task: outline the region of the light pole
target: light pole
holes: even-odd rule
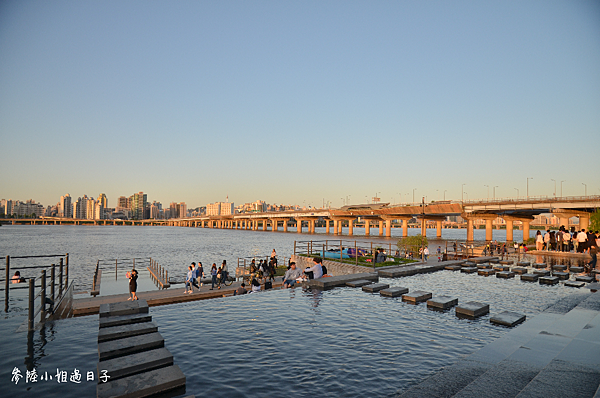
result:
[[[585,196],[587,196],[587,184],[583,183],[581,184],[585,186]]]
[[[555,179],[551,179],[551,181],[554,181],[554,197],[556,197],[556,181]]]
[[[485,185],[483,186],[487,187],[487,199],[489,202],[489,185]]]
[[[461,198],[461,202],[464,202],[464,186],[467,185],[463,183],[461,186],[461,193],[462,191]]]
[[[493,189],[493,198],[495,201],[495,189],[499,186],[494,186]]]
[[[414,195],[416,188],[413,188],[413,200],[412,202],[414,205],[415,201]]]
[[[527,179],[527,199],[529,199],[529,184],[528,186],[529,179],[533,179],[533,177],[530,178],[529,176]]]
[[[519,189],[518,188],[514,188],[517,192],[517,199],[519,199]]]
[[[436,188],[436,192],[439,192],[438,188],[437,190]],[[437,195],[436,196],[437,198]]]
[[[561,197],[563,197],[563,182],[566,182],[566,180],[562,180],[561,183],[561,192],[560,190],[561,194]]]
[[[344,198],[341,198],[343,205],[345,205]]]
[[[444,202],[445,200],[445,194],[447,191],[448,190],[444,190]]]

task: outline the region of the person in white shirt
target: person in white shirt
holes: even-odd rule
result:
[[[305,276],[306,274],[309,279],[318,279],[322,277],[323,276],[322,263],[322,259],[319,257],[314,257],[313,260],[314,265],[311,267],[304,270]]]

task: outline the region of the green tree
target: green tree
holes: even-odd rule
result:
[[[411,251],[416,254],[419,253],[419,249],[428,245],[427,237],[420,235],[414,235],[416,236],[411,236],[403,238],[398,241],[397,245],[400,249],[404,248],[406,252],[407,251]]]
[[[593,231],[600,231],[600,209],[596,209],[596,211],[590,215],[590,220],[589,229]]]

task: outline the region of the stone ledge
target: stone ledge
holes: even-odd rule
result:
[[[148,334],[99,343],[98,346],[99,360],[102,361],[136,353],[162,347],[164,346],[164,340],[158,332]]]
[[[372,281],[363,279],[361,279],[359,280],[346,282],[346,286],[354,288],[360,287],[374,283]]]
[[[520,279],[523,281],[532,282],[537,282],[540,276],[536,274],[523,274]]]
[[[120,397],[145,397],[164,393],[171,390],[179,388],[184,388],[186,383],[186,377],[177,365],[173,365],[168,367],[154,370],[144,373],[116,380],[98,384],[97,389],[97,398]]]
[[[100,328],[98,335],[98,342],[105,342],[123,338],[146,334],[153,333],[158,331],[158,326],[153,322],[146,322],[144,323],[138,323],[127,325],[121,325],[112,327]]]
[[[173,365],[173,356],[165,347],[152,350],[146,351],[126,356],[120,358],[116,358],[104,361],[98,363],[98,369],[99,375],[101,370],[106,370],[110,377],[110,381],[159,368]]]
[[[496,277],[499,278],[508,279],[513,278],[515,277],[515,273],[511,271],[501,271],[496,274]]]
[[[355,281],[360,280],[368,280],[372,282],[378,282],[379,278],[378,273],[362,273],[358,274],[353,274],[341,275],[330,277],[316,279],[310,280],[306,282],[306,286],[322,290],[327,290],[332,288],[345,286],[347,282]]]
[[[542,276],[544,277],[540,277],[538,281],[539,281],[540,284],[554,285],[559,283],[559,278],[554,276]]]
[[[490,322],[492,323],[510,327],[513,327],[525,321],[526,316],[515,312],[509,311],[505,311],[501,313],[494,316],[490,318]]]
[[[489,304],[484,304],[479,302],[471,301],[456,307],[456,315],[460,317],[461,316],[472,318],[476,318],[484,315],[489,313]]]
[[[99,328],[111,327],[132,324],[139,323],[148,322],[152,321],[152,316],[146,313],[138,314],[105,317],[100,318],[99,323]]]
[[[424,291],[416,291],[402,295],[402,301],[414,304],[425,301],[432,298],[432,293]]]
[[[381,291],[381,290],[389,288],[389,284],[381,283],[373,283],[368,285],[362,286],[362,290],[366,292],[373,293],[375,293]]]
[[[100,318],[107,317],[129,315],[135,314],[148,313],[149,311],[148,304],[146,300],[140,299],[141,300],[119,302],[115,303],[105,304],[101,304],[99,310],[99,314]]]
[[[444,310],[450,309],[458,304],[458,298],[454,298],[450,296],[438,296],[427,301],[427,306],[428,308]]]
[[[398,297],[403,295],[409,292],[409,288],[399,287],[392,287],[390,288],[381,290],[380,293],[381,296],[390,297]]]

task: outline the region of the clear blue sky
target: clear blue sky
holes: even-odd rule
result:
[[[322,204],[324,199],[338,208],[349,194],[351,203],[363,203],[379,192],[383,201],[412,201],[413,188],[417,199],[460,199],[462,183],[466,199],[485,198],[496,188],[496,197],[525,196],[528,176],[530,195],[554,195],[554,178],[565,195],[579,195],[600,193],[598,172],[600,135],[600,2],[570,1],[309,1],[4,1],[0,3],[0,198],[22,200],[32,198],[46,205],[56,203],[63,194],[96,196],[104,191],[112,208],[118,196],[146,191],[149,200],[186,202],[189,208],[226,199],[237,204],[261,199],[271,203]]]

